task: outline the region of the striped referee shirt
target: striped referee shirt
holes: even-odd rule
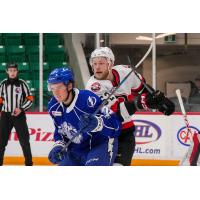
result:
[[[8,80],[10,79],[4,79],[0,84],[0,111],[9,112],[13,113],[15,109],[15,108],[19,108],[25,111],[29,108],[31,107],[33,101],[33,97],[25,81],[21,79],[17,79],[13,81]]]

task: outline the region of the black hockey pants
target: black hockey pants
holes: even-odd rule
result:
[[[132,128],[122,130],[118,138],[118,151],[117,156],[115,160],[115,163],[119,163],[123,165],[124,166],[130,166],[134,152],[135,148],[135,139],[134,132],[135,128],[134,127],[130,127]]]

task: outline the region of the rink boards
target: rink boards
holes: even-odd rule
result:
[[[136,144],[135,153],[132,161],[132,165],[162,165],[166,166],[171,165],[178,165],[179,161],[184,155],[188,148],[190,143],[189,138],[186,131],[184,122],[183,117],[180,113],[176,113],[172,116],[165,116],[159,113],[136,113],[133,117],[136,127],[135,135],[136,139]],[[31,147],[33,156],[33,160],[35,165],[51,165],[47,158],[48,153],[51,148],[53,144],[53,134],[54,128],[53,123],[50,117],[47,113],[27,113],[27,119],[29,130]],[[19,164],[23,164],[23,156],[21,148],[15,130],[13,129],[9,139],[9,142],[5,154],[5,164],[14,165]],[[197,132],[200,128],[200,113],[196,113],[188,113],[188,118],[190,126],[192,132]]]

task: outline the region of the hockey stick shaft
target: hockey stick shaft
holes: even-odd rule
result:
[[[134,72],[134,73],[136,76],[144,86],[151,95],[154,95],[155,91],[156,90],[154,90],[150,87],[149,87],[147,83],[146,85],[146,82],[141,78],[137,72],[135,67],[133,66],[129,57],[130,56],[127,56],[128,60],[128,62],[129,62],[131,67]],[[167,109],[167,107],[164,103],[162,106],[166,109]]]
[[[181,96],[181,92],[179,88],[178,90],[177,88],[176,93],[180,107],[181,108],[181,112],[183,116],[187,131],[187,132],[189,135],[190,140],[192,143],[192,133],[190,128],[189,127],[189,121],[188,121],[186,112],[184,106],[183,101]],[[190,147],[180,162],[179,166],[180,165],[184,165],[183,164],[187,158],[187,157],[190,152],[189,153],[190,149]]]
[[[190,139],[192,139],[192,135],[191,131],[189,127],[189,121],[188,121],[186,112],[184,106],[183,101],[181,96],[181,92],[180,89],[177,89],[176,92],[176,94],[178,98],[179,103],[181,110],[182,116],[183,114],[185,124],[188,132],[190,135]]]
[[[179,88],[178,90],[177,88],[176,93],[178,100],[181,110],[182,113],[185,117],[186,114],[183,102],[181,95],[181,92]]]
[[[132,64],[129,56],[127,56],[128,61],[133,71],[136,76],[144,86],[150,94],[153,94],[154,92],[145,82],[139,75],[136,70],[136,66],[135,68]]]
[[[119,88],[128,78],[135,70],[137,68],[138,68],[150,53],[153,47],[153,43],[151,43],[149,48],[143,57],[134,67],[124,78],[119,84],[117,87],[113,88],[112,92],[108,95],[108,97],[104,100],[103,101],[101,104],[93,114],[94,116],[106,105],[110,98]],[[74,136],[69,140],[65,146],[62,151],[65,151],[68,147],[79,134],[81,134],[82,129],[79,129],[75,135],[74,133]]]

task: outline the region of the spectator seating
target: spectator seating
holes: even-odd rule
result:
[[[177,112],[181,112],[181,109],[179,104],[178,99],[177,97],[170,97],[172,98],[168,98],[175,104],[175,111]],[[190,111],[190,106],[187,102],[187,99],[184,97],[182,97],[184,105],[186,112]]]
[[[0,72],[3,73],[1,72],[5,73],[6,65],[6,63],[5,62],[1,62],[0,65]]]
[[[27,33],[23,34],[24,45],[27,47],[30,46],[38,46],[39,44],[39,33]]]
[[[5,71],[7,63],[13,62],[17,62],[20,72],[18,77],[27,81],[27,83],[31,89],[31,91],[35,96],[35,107],[38,107],[39,89],[39,33],[0,33],[0,81],[7,77]],[[63,39],[62,34],[56,33],[44,33],[43,36],[43,45],[44,43],[43,50],[44,50],[43,54],[44,58],[43,69],[43,77],[44,83],[43,81],[44,99],[45,104],[49,98],[49,93],[47,90],[47,79],[49,74],[55,67],[66,66],[68,61],[68,55],[64,47],[64,43]]]
[[[190,111],[193,112],[200,112],[200,104],[190,104]]]
[[[61,45],[65,42],[63,42],[63,37],[62,39],[61,34],[57,33],[44,33],[44,45],[47,46],[56,46]]]
[[[24,45],[21,45],[17,46],[6,46],[6,50],[7,60],[9,62],[15,62],[17,63],[22,62],[26,62],[25,51],[25,47]]]
[[[188,101],[191,90],[191,86],[190,82],[167,82],[166,85],[166,94],[168,98],[175,97],[176,97],[176,89],[180,89],[181,90],[181,94],[183,98],[184,97],[186,100],[187,101]]]
[[[0,61],[1,63],[6,62],[6,53],[4,52],[6,52],[5,47],[6,46],[1,45],[0,48]]]
[[[18,46],[22,45],[22,34],[20,33],[3,33],[3,35],[2,33],[3,37],[5,45],[6,46]]]
[[[3,35],[4,34],[0,33],[0,46],[3,46],[4,44]]]
[[[190,97],[189,99],[189,103],[194,104],[199,104],[200,106],[200,95],[198,96]]]

